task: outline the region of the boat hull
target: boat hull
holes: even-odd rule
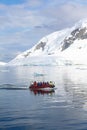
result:
[[[48,86],[35,86],[31,85],[29,88],[34,90],[38,89],[36,90],[44,90],[42,89],[46,90],[50,90],[54,88],[55,86],[54,85]]]

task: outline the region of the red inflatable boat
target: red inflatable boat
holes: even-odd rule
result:
[[[30,89],[34,90],[47,89],[52,89],[56,86],[55,85],[52,81],[48,82],[38,82],[34,81],[34,83],[33,81],[29,87]]]

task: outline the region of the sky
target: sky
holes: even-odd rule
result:
[[[8,62],[14,58],[19,54],[29,49],[35,45],[41,38],[55,31],[57,31],[68,27],[72,27],[75,23],[82,19],[87,18],[87,0],[0,0],[0,61]]]

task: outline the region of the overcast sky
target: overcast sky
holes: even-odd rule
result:
[[[8,61],[10,60],[22,52],[29,49],[30,48],[38,42],[38,40],[44,36],[58,30],[73,26],[76,22],[80,20],[80,19],[87,18],[87,0],[0,0],[0,61]]]

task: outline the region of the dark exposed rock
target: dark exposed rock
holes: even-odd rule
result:
[[[29,55],[31,52],[30,51],[28,52],[25,54],[24,53],[24,57],[30,56]]]
[[[62,47],[62,51],[68,48],[73,42],[74,41],[70,38],[68,39],[64,39],[64,42]]]
[[[84,32],[86,32],[86,28],[82,28],[84,29],[81,29],[77,32],[75,40],[76,39],[78,38],[79,39],[85,39],[82,37],[84,37],[86,33],[87,36],[87,33]],[[86,36],[86,38],[87,38],[87,37]]]
[[[41,42],[36,46],[35,50],[42,48],[43,51],[46,44],[46,42]]]
[[[87,28],[85,27],[81,29],[78,28],[71,32],[71,36],[67,38],[68,37],[65,38],[62,46],[62,51],[66,49],[72,44],[73,44],[73,42],[77,39],[83,39],[81,40],[86,39],[87,39],[87,31],[86,33]]]
[[[71,33],[72,36],[75,36],[78,31],[79,33],[79,28],[78,28],[73,31]]]

